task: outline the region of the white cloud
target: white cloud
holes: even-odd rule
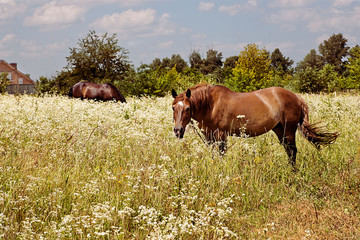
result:
[[[287,0],[276,0],[270,5],[280,7],[279,11],[274,11],[268,18],[270,23],[279,24],[283,29],[292,30],[298,29],[300,27],[304,27],[309,31],[314,33],[333,32],[343,32],[357,30],[360,26],[360,7],[341,8],[340,9],[333,6],[350,6],[353,0],[336,0],[331,4],[323,5],[321,6],[311,5],[312,0],[293,1]]]
[[[131,9],[121,13],[117,13],[110,15],[106,15],[100,19],[96,20],[94,23],[90,24],[90,27],[103,30],[114,33],[118,33],[118,38],[127,38],[131,36],[138,36],[142,37],[147,36],[153,36],[166,35],[175,32],[174,24],[169,21],[170,15],[165,13],[160,17],[156,17],[156,11],[152,9],[147,9],[135,11]]]
[[[199,11],[209,11],[214,8],[215,4],[212,2],[200,2],[198,7]]]
[[[316,20],[308,22],[308,29],[312,32],[339,31],[337,32],[352,31],[358,29],[360,26],[360,7],[356,7],[350,11],[338,11],[335,9],[329,11],[329,14],[318,15]]]
[[[275,8],[294,8],[305,7],[312,3],[316,1],[317,0],[275,0],[269,4],[270,7]]]
[[[0,0],[0,20],[3,20],[11,18],[15,16],[20,13],[24,12],[25,11],[25,7],[23,4],[19,3],[15,3],[15,1],[13,0]]]
[[[9,44],[13,43],[14,39],[15,39],[15,35],[13,34],[7,34],[1,39],[0,40],[0,54],[1,58],[7,57],[12,55],[13,53],[13,48],[9,47]]]
[[[7,34],[1,39],[0,40],[0,47],[3,47],[5,44],[13,41],[15,37],[15,34]]]
[[[154,22],[155,18],[156,11],[152,9],[149,9],[137,11],[131,9],[121,13],[116,13],[112,15],[106,15],[102,18],[94,22],[94,25],[101,28],[107,29],[116,27],[117,28],[121,29],[139,27],[146,26],[151,24]]]
[[[219,11],[229,15],[232,16],[233,16],[241,12],[247,11],[251,11],[255,10],[258,5],[256,0],[249,0],[245,3],[236,3],[233,5],[223,5],[219,7]]]
[[[333,7],[346,7],[352,4],[353,2],[353,0],[335,0],[333,5],[335,6]]]
[[[83,6],[92,7],[100,5],[111,4],[117,4],[122,7],[129,7],[138,6],[145,5],[143,4],[150,2],[155,1],[157,0],[100,0],[102,1],[96,0],[75,0],[77,1],[71,0],[62,0],[62,3],[65,4],[73,4],[77,6]]]
[[[66,28],[70,24],[78,21],[83,18],[86,9],[73,5],[60,5],[55,1],[46,4],[36,9],[33,15],[25,18],[24,23],[25,26],[41,26],[43,30],[49,30],[53,29]]]
[[[282,9],[275,13],[272,13],[269,18],[270,23],[273,23],[278,24],[283,28],[289,30],[294,30],[298,27],[300,23],[316,22],[317,20],[316,18],[317,14],[315,10],[308,8],[292,8],[290,9]]]

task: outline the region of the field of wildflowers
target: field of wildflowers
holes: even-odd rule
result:
[[[127,99],[128,103],[101,102],[83,101],[60,96],[28,96],[0,95],[0,239],[7,239],[334,239],[360,239],[360,96],[343,94],[301,95],[310,106],[310,122],[322,121],[330,131],[337,131],[341,134],[334,144],[318,151],[299,134],[297,138],[298,144],[297,172],[293,172],[285,153],[272,132],[256,138],[230,138],[229,149],[225,156],[220,156],[215,148],[205,145],[192,127],[188,127],[183,140],[176,139],[173,132],[171,97],[155,98]]]

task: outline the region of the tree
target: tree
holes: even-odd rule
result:
[[[240,54],[235,68],[233,69],[232,76],[225,81],[226,85],[234,90],[239,91],[250,91],[268,87],[273,77],[273,73],[271,69],[271,61],[269,56],[269,52],[264,48],[260,50],[256,44],[248,44],[245,48]]]
[[[84,80],[95,82],[101,82],[106,81],[114,84],[119,87],[126,85],[125,80],[127,80],[130,74],[133,70],[128,59],[128,51],[118,45],[118,41],[115,34],[109,37],[107,33],[100,36],[94,31],[90,31],[86,37],[79,40],[78,47],[70,48],[70,56],[66,57],[67,63],[68,61],[67,71],[73,82],[70,85],[77,81]]]
[[[203,61],[204,63],[201,69],[201,72],[206,75],[209,74],[213,73],[220,69],[222,66],[222,55],[221,51],[220,54],[217,50],[211,49],[210,48],[207,52],[207,55],[205,60]]]
[[[238,60],[239,56],[233,56],[226,58],[223,65],[224,68],[231,68],[231,69],[236,67],[236,64]]]
[[[190,54],[189,59],[190,67],[196,69],[200,71],[201,68],[204,63],[203,59],[202,59],[201,55],[198,50],[195,50]]]
[[[332,92],[336,90],[341,88],[340,83],[341,85],[341,78],[335,70],[335,67],[327,63],[321,70],[309,67],[297,72],[294,77],[293,85],[297,91],[304,92],[322,92],[320,91]]]
[[[296,70],[299,71],[304,70],[309,67],[318,70],[322,68],[325,64],[322,57],[319,55],[317,53],[315,49],[312,49],[305,57],[303,60],[298,63]]]
[[[56,84],[54,80],[43,76],[41,76],[37,82],[36,80],[35,88],[38,93],[53,93],[57,92],[56,89]]]
[[[185,60],[178,54],[173,54],[170,60],[168,57],[164,58],[161,61],[159,58],[155,58],[151,64],[148,66],[154,71],[161,69],[164,70],[169,70],[175,67],[178,73],[179,72],[183,72],[188,66]]]
[[[276,72],[281,75],[288,74],[290,74],[292,70],[292,68],[291,68],[294,62],[295,61],[291,60],[288,56],[287,58],[283,56],[283,55],[279,49],[280,48],[276,48],[272,53],[270,58],[271,60],[271,65]]]
[[[2,73],[0,73],[0,93],[4,93],[5,92],[7,87],[9,84],[8,73],[4,72]]]
[[[294,87],[296,91],[305,92],[317,92],[321,91],[324,87],[324,85],[320,83],[319,82],[319,70],[311,67],[307,67],[299,71],[297,71],[294,77],[293,82]]]
[[[222,53],[217,51],[218,50],[210,49],[207,52],[206,58],[204,60],[200,55],[199,51],[195,50],[191,53],[190,58],[189,56],[190,67],[196,69],[205,75],[210,74],[217,73],[222,66]]]
[[[344,73],[345,67],[345,63],[343,60],[348,54],[349,47],[346,46],[347,42],[347,38],[346,40],[341,33],[339,34],[333,34],[329,39],[324,41],[323,43],[319,45],[319,52],[322,56],[325,63],[334,66],[335,70],[340,74]]]
[[[177,88],[178,86],[180,75],[176,70],[175,66],[170,69],[158,68],[154,71],[149,65],[143,64],[137,69],[137,75],[135,85],[133,88],[133,94],[139,96],[143,95],[158,96],[163,96],[172,89]]]
[[[184,59],[178,54],[173,54],[170,60],[170,67],[171,69],[175,67],[177,72],[183,72],[188,66],[188,65]]]
[[[347,69],[348,71],[348,75],[345,82],[343,87],[348,88],[352,88],[359,89],[360,87],[360,46],[356,44],[356,46],[350,49],[349,53],[350,57],[348,59]]]

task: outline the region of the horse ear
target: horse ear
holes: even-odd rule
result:
[[[173,88],[171,92],[174,99],[175,98],[176,98],[178,94],[176,92]]]
[[[186,93],[186,97],[190,98],[191,96],[191,90],[189,89],[187,89]]]

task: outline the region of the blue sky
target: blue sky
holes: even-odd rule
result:
[[[40,76],[52,77],[66,65],[66,58],[70,53],[69,48],[77,47],[78,40],[84,37],[93,29],[99,34],[107,32],[111,34],[116,33],[121,47],[129,50],[130,61],[137,67],[142,63],[151,63],[154,58],[171,57],[172,54],[180,54],[186,61],[193,50],[197,50],[205,56],[207,50],[211,48],[223,53],[223,61],[226,57],[238,55],[248,43],[254,43],[271,51],[278,47],[286,57],[290,57],[296,63],[302,60],[311,49],[318,49],[319,44],[328,39],[332,34],[342,33],[348,40],[348,46],[360,45],[360,0],[247,0],[243,1],[225,0],[204,1],[186,0],[58,0],[51,1],[41,0],[0,0],[0,58],[9,62],[17,62],[19,70],[30,75],[33,80],[37,80]]]

